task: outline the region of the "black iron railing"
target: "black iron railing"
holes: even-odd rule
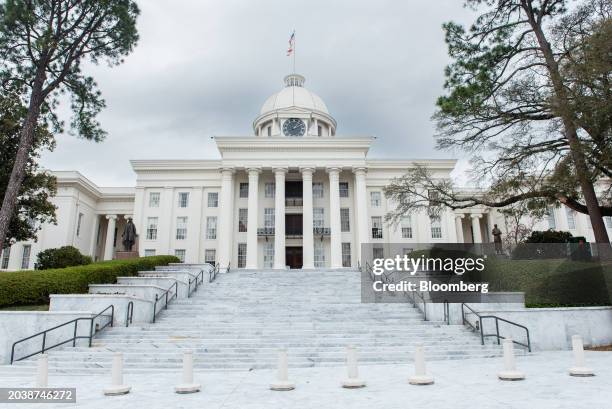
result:
[[[188,297],[190,297],[192,293],[196,291],[199,285],[203,283],[204,270],[200,270],[200,272],[193,278],[189,277],[188,284]],[[192,291],[192,287],[193,285],[193,289]]]
[[[313,233],[314,235],[327,236],[331,235],[331,228],[327,227],[313,227]]]
[[[382,228],[372,228],[372,238],[375,239],[382,239],[383,237],[383,232]]]
[[[498,345],[502,339],[508,338],[507,337],[500,335],[499,325],[499,321],[501,321],[521,329],[525,330],[526,336],[526,344],[512,339],[513,343],[527,348],[530,353],[531,351],[530,336],[528,328],[522,325],[505,319],[494,315],[482,315],[465,303],[462,303],[462,320],[464,325],[467,325],[476,331],[480,332],[481,340],[481,344],[484,345],[484,339],[488,337],[496,337]],[[484,334],[483,323],[484,319],[493,319],[495,323],[496,332],[489,334]],[[465,310],[466,308],[479,319],[473,324],[467,319]]]
[[[285,197],[285,205],[288,206],[303,206],[303,198],[291,198],[287,197],[286,199]]]
[[[126,327],[130,327],[129,326],[132,322],[133,317],[133,313],[134,305],[132,301],[130,301],[127,306],[126,319]]]
[[[114,305],[111,304],[99,313],[92,317],[80,317],[56,326],[19,340],[13,343],[11,351],[11,363],[25,359],[40,353],[44,353],[49,350],[71,342],[74,348],[78,339],[89,339],[88,344],[91,348],[93,336],[100,331],[108,326],[113,326],[114,316]],[[42,346],[40,350],[21,357],[16,359],[15,356],[15,349],[17,345],[40,336],[42,336]],[[52,345],[47,345],[47,337],[49,333],[57,329],[65,327],[70,325],[74,326],[73,336],[70,338],[56,343]],[[86,335],[78,335],[78,323],[81,321],[90,321],[89,333]],[[102,326],[95,325],[95,320],[100,317],[110,317],[110,320]],[[105,314],[110,308],[110,316]]]
[[[178,297],[178,282],[176,282],[160,295],[156,293],[155,297],[152,322],[155,323],[156,317],[162,309],[167,309],[169,301],[170,301]],[[162,300],[164,300],[164,303],[161,309],[157,312],[157,304]],[[174,287],[174,292],[172,293],[171,291]]]
[[[260,236],[274,236],[275,232],[275,228],[273,227],[267,227],[265,228],[258,228],[257,231],[257,235]]]

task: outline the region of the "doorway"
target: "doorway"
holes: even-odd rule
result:
[[[297,269],[302,268],[303,262],[303,247],[286,247],[286,264],[292,269]]]

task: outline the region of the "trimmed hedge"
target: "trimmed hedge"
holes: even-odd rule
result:
[[[173,262],[179,262],[178,258],[171,256],[155,256],[134,259],[105,261],[93,264],[56,269],[29,271],[6,272],[0,273],[0,307],[43,304],[49,302],[49,294],[56,294],[87,293],[89,284],[115,283],[118,276],[127,276],[136,275],[138,271],[149,270],[159,265],[166,265]]]

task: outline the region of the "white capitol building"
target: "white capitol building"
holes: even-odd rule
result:
[[[460,212],[445,211],[439,218],[430,219],[426,213],[407,216],[396,227],[384,224],[384,216],[394,205],[384,197],[383,187],[417,163],[427,166],[436,177],[449,178],[456,160],[405,160],[369,158],[368,151],[375,138],[367,136],[338,136],[336,122],[321,98],[304,87],[304,76],[293,74],[285,77],[285,87],[267,99],[253,122],[254,135],[214,137],[220,156],[219,160],[132,160],[131,164],[137,176],[137,186],[128,188],[100,188],[76,171],[54,172],[58,180],[58,193],[52,200],[57,207],[57,225],[43,225],[36,242],[16,243],[2,253],[0,270],[33,269],[38,251],[71,244],[97,260],[112,259],[118,250],[122,250],[121,235],[128,218],[132,217],[139,235],[136,246],[140,255],[174,254],[188,263],[214,262],[224,268],[229,264],[234,268],[328,268],[355,267],[359,264],[361,243],[406,243],[406,249],[413,243],[490,242],[493,223],[504,229],[503,217],[495,210],[480,207]],[[565,230],[592,240],[593,235],[586,217],[563,208],[553,209],[539,228]]]

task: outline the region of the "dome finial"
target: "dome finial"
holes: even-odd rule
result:
[[[304,87],[305,77],[299,74],[295,73],[294,73],[286,76],[285,76],[284,80],[286,87],[293,87],[291,86],[300,87]]]

